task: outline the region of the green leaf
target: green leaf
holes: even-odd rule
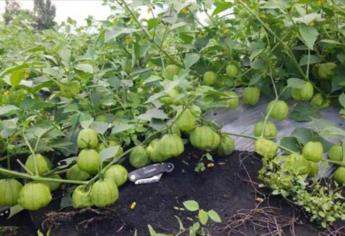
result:
[[[199,206],[198,202],[197,202],[194,200],[186,200],[188,201],[184,201],[183,204],[185,208],[189,211],[193,211],[191,212],[197,211],[199,210]]]
[[[326,120],[322,119],[312,119],[312,124],[319,132],[321,136],[340,136],[345,137],[345,130],[341,128],[336,126],[332,123]]]
[[[58,53],[60,57],[61,58],[64,65],[67,66],[68,66],[69,61],[70,63],[71,55],[71,50],[69,48],[65,47],[61,49]]]
[[[339,97],[339,102],[344,109],[345,107],[345,93],[342,93]]]
[[[261,8],[266,9],[283,9],[283,10],[287,8],[288,7],[288,3],[284,0],[270,0],[266,2]]]
[[[220,3],[216,4],[216,7],[212,13],[213,16],[218,14],[228,9],[232,6],[232,3],[226,2],[218,2]]]
[[[166,95],[165,91],[161,91],[161,92],[153,94],[154,95],[151,95],[145,103],[145,104],[150,103],[157,100],[158,99],[163,96]]]
[[[151,225],[148,225],[149,232],[150,236],[173,236],[171,234],[157,233],[153,228]]]
[[[31,66],[28,64],[22,64],[20,65],[15,66],[11,67],[10,67],[6,69],[0,73],[0,78],[8,74],[12,73],[16,71],[18,71],[29,68]]]
[[[112,29],[105,32],[105,42],[108,42],[112,40],[117,38],[119,36],[123,34],[130,34],[139,31],[139,29],[132,28],[120,27],[116,27]]]
[[[80,119],[80,124],[84,129],[89,128],[91,124],[92,124],[94,120],[92,116],[91,115],[86,113],[82,113],[80,116],[79,121]]]
[[[316,28],[308,26],[302,25],[299,27],[299,31],[302,38],[307,47],[312,50],[316,41],[318,37],[319,33]]]
[[[12,71],[10,78],[10,82],[13,87],[14,85],[14,87],[19,85],[21,81],[27,78],[27,69],[20,69]]]
[[[160,19],[158,18],[151,18],[153,19],[149,19],[147,22],[147,25],[149,30],[156,28],[159,24],[160,23]]]
[[[200,211],[199,209],[198,216],[199,220],[202,225],[206,225],[208,221],[208,213],[205,211],[201,209]]]
[[[145,80],[143,83],[145,85],[149,83],[150,83],[162,80],[163,79],[159,76],[155,75],[152,75],[146,79]]]
[[[296,137],[283,137],[280,141],[280,143],[282,146],[287,148],[293,151],[298,152],[300,151],[300,146]]]
[[[319,116],[320,118],[320,114],[318,110],[310,106],[307,106],[297,105],[289,115],[289,118],[298,122],[302,122],[311,121],[312,117],[318,118]]]
[[[0,127],[1,131],[0,134],[3,138],[7,138],[16,130],[18,121],[18,118],[13,118],[15,119],[2,120],[1,124],[0,122]]]
[[[313,130],[305,128],[297,128],[292,132],[291,136],[296,138],[300,144],[304,144],[310,141],[314,140],[314,141],[319,139],[319,136]]]
[[[190,53],[188,54],[187,54],[184,60],[184,65],[187,67],[185,68],[189,68],[195,64],[200,59],[200,55],[196,53]]]
[[[303,88],[306,83],[307,82],[301,79],[294,78],[290,78],[289,80],[288,78],[287,85],[288,87],[295,88],[299,88],[297,89]]]
[[[150,236],[156,236],[157,234],[151,225],[148,225],[149,232]]]
[[[5,115],[7,115],[15,111],[20,110],[17,106],[11,105],[8,105],[0,107],[0,116]]]
[[[109,124],[105,122],[100,122],[96,121],[92,123],[90,127],[91,128],[97,131],[97,133],[102,134],[103,134],[108,130],[109,126]]]
[[[23,206],[22,208],[19,204],[16,205],[11,207],[10,209],[10,213],[7,218],[8,219],[9,219],[16,215],[20,212],[24,210]]]
[[[113,147],[109,147],[102,150],[100,154],[100,158],[103,163],[105,161],[116,156],[119,150],[120,146],[111,146]]]
[[[142,120],[150,121],[154,118],[155,119],[167,119],[168,117],[166,113],[162,110],[155,108],[153,108],[148,110],[143,114],[141,114],[138,118]]]
[[[68,188],[67,193],[63,195],[60,201],[60,206],[61,210],[63,208],[71,207],[72,205],[72,200],[71,195],[72,197],[72,190],[73,192],[72,188]]]
[[[309,63],[310,65],[318,63],[322,61],[323,59],[317,56],[313,55],[309,55]],[[302,66],[308,65],[308,55],[304,55],[304,57],[303,55],[299,62],[299,65]]]
[[[76,65],[75,68],[76,69],[85,73],[92,74],[94,71],[93,66],[89,64],[85,63],[80,63]]]
[[[322,43],[334,45],[341,45],[343,44],[338,41],[330,39],[323,39],[319,41]]]
[[[294,17],[293,20],[295,23],[302,23],[306,25],[309,25],[311,22],[316,21],[321,21],[322,19],[322,15],[319,13],[312,13],[308,14],[303,14],[303,16],[299,17]]]
[[[339,90],[342,91],[344,91],[345,85],[345,69],[343,68],[340,69],[342,70],[337,71],[336,75],[332,78],[332,93]]]
[[[183,21],[176,23],[170,26],[170,30],[177,30],[175,29],[180,28],[185,26],[188,24],[185,22],[181,22]]]
[[[115,125],[112,129],[111,134],[117,134],[122,132],[127,131],[135,127],[133,126],[135,125],[129,124],[119,124]]]
[[[213,210],[209,210],[208,213],[208,215],[213,222],[220,223],[222,222],[222,220],[218,213],[217,212]]]
[[[190,234],[190,236],[194,236],[198,234],[197,233],[201,227],[200,223],[198,222],[194,223],[190,228],[189,236]]]

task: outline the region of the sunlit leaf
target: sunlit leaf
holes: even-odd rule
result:
[[[299,27],[299,31],[302,38],[307,47],[312,50],[317,39],[319,34],[318,30],[316,28],[302,25]]]

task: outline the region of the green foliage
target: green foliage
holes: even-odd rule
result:
[[[206,210],[200,208],[199,204],[197,201],[193,200],[188,200],[183,202],[184,209],[180,209],[182,210],[186,210],[191,212],[195,214],[196,218],[192,225],[188,228],[190,229],[185,229],[181,220],[177,217],[180,227],[180,234],[188,231],[190,236],[203,235],[207,235],[207,232],[205,227],[207,226],[209,222],[220,223],[222,222],[221,218],[217,212],[213,210],[206,211]]]
[[[10,17],[4,22],[0,22],[0,137],[1,173],[39,181],[50,181],[68,184],[91,185],[102,177],[107,167],[124,160],[133,146],[144,145],[151,161],[157,162],[182,153],[184,144],[179,135],[189,135],[192,145],[206,151],[218,150],[220,139],[219,130],[213,129],[199,114],[217,107],[237,109],[241,100],[236,88],[248,88],[243,95],[246,104],[253,105],[263,96],[272,101],[267,110],[265,122],[269,116],[281,121],[287,117],[289,108],[287,100],[295,97],[290,117],[298,121],[311,121],[317,127],[312,129],[297,129],[289,136],[282,139],[280,145],[272,141],[260,139],[257,143],[257,152],[263,155],[264,168],[261,174],[263,181],[277,193],[291,198],[323,225],[333,222],[333,218],[342,218],[343,200],[330,189],[308,184],[310,179],[318,176],[297,176],[281,172],[276,156],[278,149],[300,153],[304,145],[310,141],[321,142],[327,152],[329,145],[328,136],[334,136],[343,143],[345,135],[343,130],[318,119],[319,110],[332,104],[345,117],[345,46],[343,25],[345,21],[345,4],[341,1],[304,1],[300,0],[276,1],[237,0],[233,2],[200,0],[194,3],[175,1],[105,1],[114,12],[106,21],[99,23],[88,17],[86,26],[79,27],[72,19],[52,29],[55,10],[50,1],[36,0],[34,10],[35,18],[16,13],[19,9],[14,6]],[[60,162],[64,164],[50,168],[39,174],[52,176],[57,172],[67,171],[67,176],[60,179],[31,175],[32,171],[39,172],[35,158],[28,167],[12,169],[10,164],[20,156],[28,156],[42,154],[54,163]],[[80,148],[93,148],[95,163],[89,163],[89,156],[79,156],[80,168],[89,172],[79,172],[79,167],[75,165],[78,153],[78,132],[86,129],[95,131],[91,136],[79,141]],[[197,209],[198,219],[189,231],[196,234],[209,220],[220,221],[214,212]],[[174,142],[178,148],[167,156],[167,148],[158,148],[163,135],[174,135],[174,140],[163,140],[167,147]],[[204,154],[197,166],[198,172],[206,169],[203,159],[212,159],[212,154]],[[152,14],[147,18],[140,15],[140,8],[145,5]],[[191,110],[185,114],[176,126],[175,119],[187,109]],[[320,201],[328,207],[317,213]],[[108,199],[108,204],[116,200],[117,194]],[[313,109],[306,103],[301,104],[300,100],[312,102]],[[310,186],[315,186],[316,193],[309,192]],[[33,26],[47,30],[35,31]],[[202,21],[197,15],[206,15]],[[94,197],[101,197],[98,190]],[[265,126],[260,133],[265,135]],[[161,9],[158,14],[153,9]],[[254,96],[249,92],[254,88]]]

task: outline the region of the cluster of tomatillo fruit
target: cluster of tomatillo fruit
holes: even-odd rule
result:
[[[119,196],[118,188],[127,181],[128,172],[125,167],[119,164],[108,165],[104,167],[99,153],[107,146],[118,146],[116,156],[123,156],[123,149],[115,142],[110,141],[105,145],[99,142],[96,131],[88,128],[80,131],[77,141],[80,151],[75,163],[66,170],[65,176],[66,180],[82,181],[91,180],[86,184],[77,186],[72,192],[72,203],[75,208],[82,208],[94,206],[99,207],[105,207],[115,202]],[[193,105],[184,109],[178,113],[174,123],[169,128],[168,132],[161,137],[151,140],[147,146],[139,145],[130,150],[129,162],[133,167],[138,168],[145,166],[153,162],[162,162],[182,154],[187,139],[183,139],[181,133],[188,137],[191,145],[203,151],[212,152],[225,156],[231,154],[235,148],[234,140],[230,137],[211,126],[203,124],[200,118],[201,112],[199,107]],[[0,206],[12,206],[18,204],[27,210],[37,210],[49,204],[52,199],[51,192],[57,190],[62,183],[58,181],[34,181],[23,184],[12,176],[0,180]],[[294,173],[315,176],[318,172],[319,162],[323,159],[324,147],[320,142],[311,141],[305,144],[301,154],[293,153],[287,158],[282,167],[288,170],[287,166],[293,167]],[[257,138],[255,145],[255,149],[258,154],[266,158],[276,158],[279,146],[271,140],[277,136],[277,128],[273,122],[266,120],[256,123],[254,133]],[[56,179],[61,179],[59,174],[50,174],[53,166],[49,159],[40,154],[35,153],[28,157],[23,167],[27,173],[36,176],[44,176]],[[314,94],[314,86],[309,82],[305,82],[303,86],[292,89],[291,94],[292,98],[298,101],[310,101],[312,105],[322,109],[330,105],[330,101],[319,94]],[[284,120],[288,114],[288,106],[285,101],[276,99],[270,102],[267,107],[267,117],[278,120]],[[253,86],[244,88],[242,96],[244,104],[253,106],[257,104],[260,98],[260,88]],[[342,144],[334,144],[329,151],[329,160],[342,163],[344,155]],[[212,86],[217,80],[217,74],[208,70],[203,77],[203,84]],[[167,78],[172,78],[179,73],[180,68],[174,65],[168,65],[162,73]],[[239,105],[239,97],[235,92],[231,91],[226,93],[229,98],[229,108],[234,109]],[[345,184],[345,167],[338,167],[334,175],[335,180],[340,184]],[[235,77],[239,72],[237,65],[231,64],[226,67],[226,76]],[[324,67],[328,70],[332,65],[320,65],[318,69],[321,77],[330,77]],[[162,101],[169,103],[169,99],[175,97],[174,93],[169,97],[162,97]]]
[[[75,181],[88,181],[74,188],[71,196],[73,208],[85,208],[94,206],[99,207],[104,207],[113,204],[119,197],[119,192],[118,188],[126,182],[128,177],[128,173],[125,167],[119,164],[107,165],[103,165],[100,155],[100,152],[105,148],[104,144],[99,143],[97,132],[89,127],[80,131],[77,139],[77,143],[80,150],[75,163],[65,171],[65,179]],[[153,162],[162,162],[174,157],[181,155],[184,151],[185,142],[181,137],[181,133],[188,135],[191,144],[195,147],[208,152],[215,151],[220,155],[229,155],[234,151],[235,147],[234,142],[229,136],[219,133],[219,131],[210,126],[204,125],[199,125],[200,108],[192,105],[191,109],[187,108],[178,113],[174,123],[162,137],[151,140],[147,146],[141,145],[136,146],[131,149],[129,155],[129,162],[133,167],[138,168],[145,166]],[[17,204],[28,210],[37,210],[46,206],[51,202],[52,198],[51,192],[56,190],[60,187],[61,183],[57,181],[34,181],[23,184],[14,178],[8,178],[0,180],[0,206],[13,206]],[[25,163],[25,168],[27,172],[35,176],[46,176],[50,178],[61,179],[61,177],[57,174],[48,175],[52,170],[53,165],[49,159],[39,154],[33,154],[28,157]],[[123,149],[115,143],[109,143],[107,146],[118,146],[117,153],[114,153],[114,157],[119,157],[123,155]]]

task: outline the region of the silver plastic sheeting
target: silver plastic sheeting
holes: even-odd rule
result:
[[[252,107],[241,104],[236,110],[222,109],[218,109],[211,111],[206,114],[206,118],[216,123],[222,127],[222,131],[225,132],[248,135],[253,136],[255,123],[265,120],[264,119],[268,102],[266,99],[266,101],[262,101],[256,106]],[[281,138],[288,136],[297,128],[313,128],[312,123],[310,122],[297,122],[288,118],[282,121],[274,121],[278,130],[277,140],[279,143]],[[331,108],[320,111],[321,116],[320,118],[328,121],[340,128],[345,129],[345,120],[340,117],[339,113],[339,109]],[[254,140],[240,137],[232,136],[235,141],[236,146],[236,150],[243,151],[254,151]],[[319,176],[329,176],[334,168],[330,168],[325,162],[320,167]],[[327,139],[327,141],[333,142],[337,142],[338,140]],[[290,109],[294,104],[293,103],[289,105]]]

